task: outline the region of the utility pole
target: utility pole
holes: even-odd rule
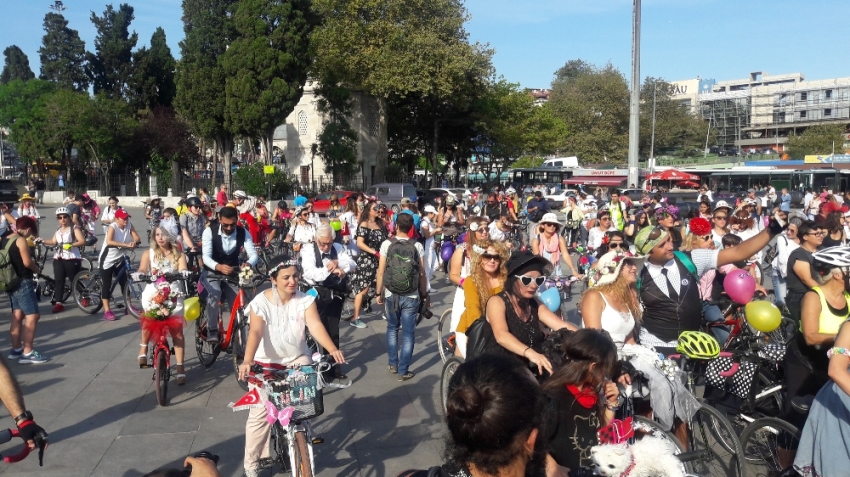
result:
[[[632,50],[631,92],[630,111],[629,134],[628,163],[629,169],[628,179],[629,187],[633,184],[637,185],[639,178],[638,159],[639,139],[640,87],[640,30],[641,0],[633,0],[633,27]]]
[[[649,158],[654,161],[654,142],[655,136],[656,114],[656,105],[657,85],[657,81],[654,86],[653,99],[652,127],[651,140],[650,150],[650,154]]]

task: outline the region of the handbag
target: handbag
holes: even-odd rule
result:
[[[613,419],[611,423],[607,426],[598,430],[598,439],[600,445],[611,444],[620,444],[634,437],[633,418],[630,416],[624,419]]]
[[[481,316],[471,324],[465,333],[467,338],[466,356],[467,360],[476,358],[487,353],[499,352],[502,348],[496,341],[492,328],[485,316]]]
[[[778,243],[770,246],[766,250],[763,263],[766,264],[772,264],[772,263],[778,254]],[[787,238],[786,243],[787,245]]]

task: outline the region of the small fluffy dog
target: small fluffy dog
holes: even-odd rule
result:
[[[685,477],[683,464],[675,456],[676,449],[672,443],[656,437],[646,436],[629,447],[622,445],[609,445],[595,446],[591,448],[591,456],[594,463],[596,474],[605,477]]]

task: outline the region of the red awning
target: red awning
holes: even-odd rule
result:
[[[571,185],[580,184],[606,186],[618,186],[627,180],[627,176],[576,176],[565,180],[562,183]]]
[[[680,171],[674,169],[670,169],[665,171],[649,175],[646,179],[651,181],[656,180],[672,180],[676,181],[687,180],[698,181],[700,180],[699,176],[692,174]]]

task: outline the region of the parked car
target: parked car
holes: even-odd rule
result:
[[[415,187],[411,184],[407,183],[382,183],[372,185],[366,192],[366,197],[374,196],[389,207],[395,212],[400,211],[400,202],[403,197],[410,198],[413,202],[418,198]]]
[[[445,194],[442,190],[430,189],[424,190],[420,189],[416,191],[417,193],[417,206],[421,214],[425,206],[430,204],[437,208],[438,208]]]
[[[324,215],[328,212],[330,205],[330,195],[336,195],[344,211],[349,197],[358,193],[354,191],[347,191],[339,190],[337,191],[332,191],[323,193],[318,195],[311,200],[314,210],[317,214]]]
[[[15,185],[13,181],[6,179],[2,179],[0,182],[0,202],[5,203],[13,203],[18,201],[19,195],[17,186]]]

